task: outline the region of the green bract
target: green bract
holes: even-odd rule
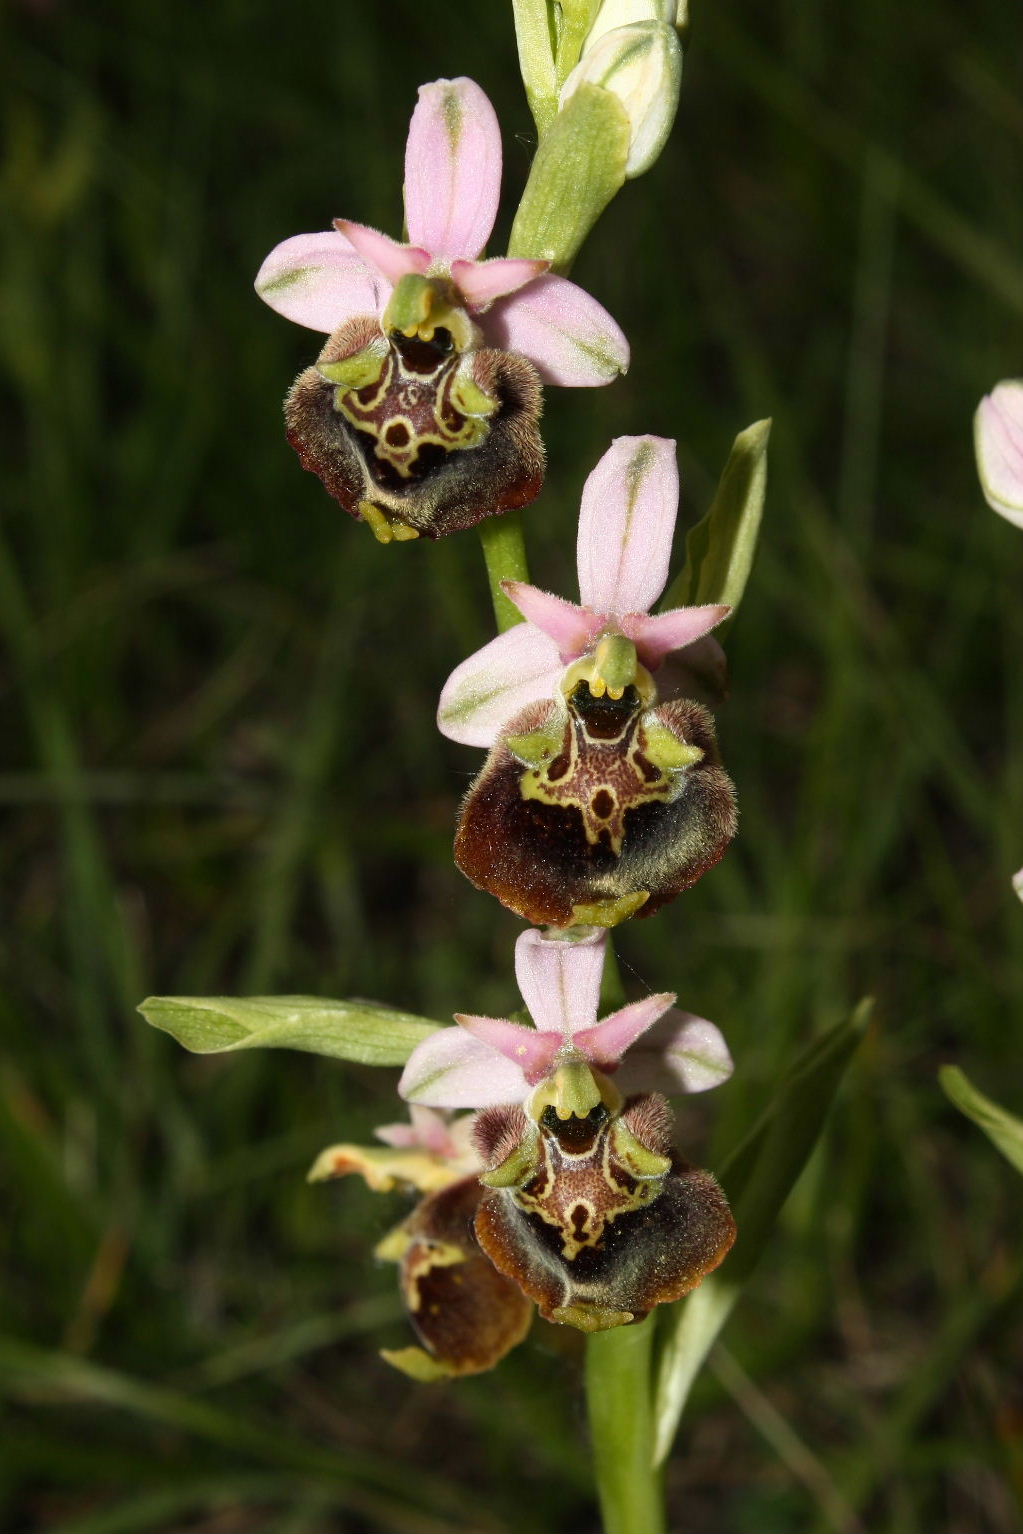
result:
[[[770,418],[754,423],[736,436],[709,511],[688,533],[686,541],[686,561],[682,571],[669,588],[661,605],[665,609],[688,604],[723,603],[732,609],[730,619],[741,601],[753,562],[762,516],[767,484],[767,449],[771,426]]]

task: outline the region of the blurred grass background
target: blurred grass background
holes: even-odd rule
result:
[[[493,96],[504,125],[507,193],[496,251],[530,161],[531,126],[517,82],[509,5],[362,4],[39,0],[5,8],[0,309],[4,396],[0,588],[2,1152],[0,1527],[15,1534],[410,1534],[507,1530],[594,1531],[574,1350],[548,1329],[486,1378],[437,1391],[409,1385],[375,1357],[405,1339],[392,1279],[368,1250],[403,1208],[354,1186],[307,1188],[302,1175],[319,1148],[396,1116],[387,1075],[289,1055],[192,1059],[133,1014],[144,994],[282,991],[373,996],[437,1018],[511,1005],[513,920],[462,880],[449,862],[453,811],[479,756],[438,739],[432,718],[440,681],[491,629],[476,539],[380,549],[301,472],[281,433],[279,398],[319,343],[258,304],[250,280],[274,242],[343,214],[398,232],[403,134],[421,80],[467,72]],[[696,6],[678,129],[660,164],[607,212],[575,270],[632,335],[633,372],[609,390],[548,392],[549,488],[526,520],[536,578],[570,594],[581,481],[614,434],[649,430],[680,438],[686,523],[703,513],[735,430],[768,413],[775,421],[763,551],[730,644],[734,689],[719,726],[744,813],[740,841],[693,894],[620,939],[631,987],[678,988],[683,1004],[723,1025],[739,1064],[732,1084],[682,1115],[684,1143],[711,1166],[758,1110],[795,1047],[871,991],[876,1020],[820,1146],[689,1410],[668,1479],[674,1528],[704,1534],[1018,1530],[1023,1487],[1018,1178],[936,1089],[936,1067],[951,1060],[1020,1112],[1023,915],[1007,881],[1023,857],[1023,536],[985,509],[975,482],[969,420],[981,392],[1023,368],[1023,140],[1018,9],[1009,0],[729,4]]]

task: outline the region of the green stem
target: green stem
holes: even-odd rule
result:
[[[654,1317],[641,1323],[598,1333],[588,1338],[586,1358],[586,1391],[593,1459],[605,1534],[663,1534],[666,1528],[661,1477],[652,1464],[651,1356],[654,1337]]]
[[[520,511],[510,511],[498,517],[488,518],[478,525],[498,631],[502,633],[522,621],[522,615],[500,588],[500,582],[505,579],[529,581],[529,574]]]

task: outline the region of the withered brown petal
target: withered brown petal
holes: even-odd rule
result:
[[[609,1315],[640,1320],[655,1306],[682,1298],[722,1261],[735,1237],[735,1225],[723,1194],[711,1174],[681,1163],[665,1177],[660,1195],[645,1207],[619,1215],[605,1230],[598,1245],[583,1246],[570,1261],[564,1257],[559,1229],[518,1206],[514,1190],[491,1190],[485,1194],[474,1222],[479,1243],[494,1264],[536,1302],[544,1319],[569,1322],[587,1329]]]
[[[412,1324],[423,1346],[454,1375],[468,1375],[489,1370],[527,1335],[532,1317],[532,1305],[513,1281],[496,1271],[475,1240],[472,1223],[483,1191],[475,1177],[469,1177],[421,1201],[400,1228],[410,1241],[400,1261],[400,1284]]]
[[[482,441],[468,447],[445,447],[443,441],[450,405],[439,388],[435,400],[429,375],[407,368],[401,378],[356,391],[356,399],[365,394],[368,427],[372,413],[372,431],[359,429],[336,405],[336,388],[312,366],[299,375],[285,399],[286,432],[304,467],[318,476],[331,496],[358,520],[360,503],[369,502],[386,516],[432,539],[473,526],[485,518],[533,502],[542,487],[546,457],[538,426],[543,394],[534,365],[519,355],[484,348],[464,354],[470,361],[473,384],[499,404],[482,427]],[[328,340],[318,362],[329,363],[350,357],[381,336],[375,322],[362,319],[348,322]],[[424,430],[423,415],[438,410],[440,441]],[[399,441],[400,445],[383,457],[377,448]],[[392,346],[388,366],[398,356]]]
[[[548,724],[559,705],[549,701],[530,705],[506,724],[461,805],[454,844],[455,862],[469,879],[533,925],[571,926],[575,907],[615,901],[646,890],[648,898],[636,914],[646,918],[692,885],[721,858],[737,827],[734,787],[720,764],[713,723],[708,711],[691,699],[665,702],[645,712],[643,719],[668,728],[679,740],[701,748],[704,757],[678,776],[676,797],[643,797],[641,784],[631,805],[624,808],[620,853],[612,848],[610,831],[589,839],[579,807],[522,795],[526,768],[505,744],[509,736],[523,736]],[[576,757],[585,771],[589,804],[597,812],[604,808],[593,760],[598,748],[588,742]],[[570,718],[566,723],[564,754],[569,755],[572,726]],[[561,763],[557,758],[547,769],[552,776]],[[623,792],[620,781],[612,785],[617,797]]]

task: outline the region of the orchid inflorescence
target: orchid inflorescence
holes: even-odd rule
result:
[[[520,619],[455,668],[439,695],[438,728],[450,739],[488,753],[460,808],[454,846],[457,867],[529,924],[515,945],[515,973],[525,1010],[513,1018],[457,1014],[451,1028],[358,1006],[360,1044],[335,1037],[326,1054],[405,1062],[399,1088],[411,1117],[379,1128],[377,1146],[341,1144],[322,1152],[310,1174],[314,1181],[359,1173],[376,1192],[414,1191],[419,1201],[376,1250],[399,1267],[402,1294],[420,1345],[383,1355],[420,1380],[489,1369],[527,1334],[535,1306],[543,1319],[594,1333],[633,1323],[692,1290],[726,1255],[736,1230],[720,1186],[675,1150],[669,1097],[705,1091],[728,1079],[733,1064],[717,1026],[678,1009],[667,992],[601,1011],[600,994],[613,995],[610,930],[633,917],[647,918],[690,887],[721,858],[736,831],[735,797],[707,706],[724,695],[725,655],[712,631],[731,617],[747,573],[764,487],[722,491],[727,529],[705,571],[687,564],[681,578],[687,598],[653,611],[667,585],[680,488],[674,441],[641,434],[617,438],[586,478],[577,530],[578,603],[529,584],[522,558],[491,579],[496,601]],[[257,291],[276,311],[328,339],[285,398],[286,433],[305,468],[383,544],[443,536],[530,504],[542,489],[546,457],[539,429],[542,388],[607,385],[629,366],[629,346],[617,322],[563,272],[610,195],[655,160],[675,114],[685,7],[672,0],[590,0],[557,10],[556,36],[517,9],[521,63],[541,142],[505,257],[484,257],[498,210],[502,135],[491,102],[471,79],[439,80],[421,87],[406,143],[403,242],[349,219],[278,243],[258,271]],[[365,1026],[377,1014],[382,1032],[409,1040],[396,1055],[376,1053]],[[289,1041],[303,1015],[281,998]],[[705,521],[704,544],[714,552],[717,501]],[[240,1004],[266,1018],[267,998]]]
[[[596,1019],[608,930],[633,915],[648,916],[691,885],[721,857],[736,829],[734,789],[720,764],[711,714],[686,693],[686,654],[722,653],[710,633],[732,610],[722,601],[650,611],[667,584],[679,489],[675,443],[655,436],[619,437],[587,478],[578,527],[579,604],[511,578],[501,588],[523,619],[457,667],[441,692],[437,725],[450,739],[489,750],[459,812],[454,859],[465,875],[535,926],[518,940],[515,970],[532,1024],[462,1015],[413,1050],[398,1088],[412,1106],[412,1122],[378,1132],[389,1148],[334,1146],[316,1161],[314,1179],[360,1172],[374,1189],[407,1186],[424,1197],[377,1251],[399,1263],[407,1309],[424,1347],[387,1356],[420,1378],[487,1368],[523,1337],[531,1301],[546,1319],[593,1331],[633,1321],[689,1291],[723,1256],[735,1235],[730,1213],[714,1179],[684,1163],[672,1148],[667,1092],[702,1090],[727,1078],[732,1063],[715,1025],[674,1010],[672,995],[653,996]],[[496,115],[480,87],[465,79],[422,86],[409,130],[405,177],[406,244],[344,219],[325,234],[293,236],[271,251],[256,280],[261,296],[286,317],[330,334],[316,365],[299,376],[284,405],[290,442],[335,498],[385,542],[449,533],[532,500],[542,484],[543,451],[537,427],[541,384],[604,385],[628,364],[628,343],[604,308],[539,258],[480,258],[496,217],[502,151]],[[598,68],[630,70],[647,37],[614,17],[590,39],[561,96],[565,104]],[[644,144],[654,131],[647,120],[632,142]],[[476,1117],[439,1118],[461,1108]]]

